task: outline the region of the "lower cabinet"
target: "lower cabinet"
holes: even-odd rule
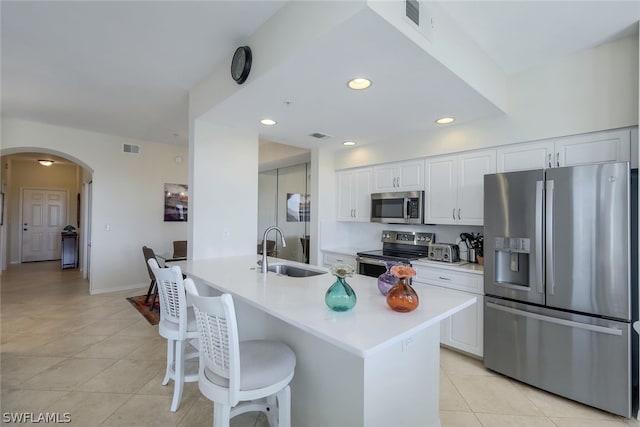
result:
[[[464,294],[476,296],[477,302],[441,322],[441,344],[478,356],[483,358],[483,275],[475,273],[468,273],[461,270],[454,270],[414,264],[416,275],[413,280],[420,283],[447,288],[453,292],[459,292]]]
[[[477,300],[476,304],[472,305],[441,322],[441,343],[448,346],[482,357],[483,353],[483,297],[476,294]]]

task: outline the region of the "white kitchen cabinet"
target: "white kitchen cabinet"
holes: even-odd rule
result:
[[[537,142],[516,144],[497,149],[498,172],[506,172],[578,165],[617,161],[630,161],[630,129],[623,129],[583,134]]]
[[[481,357],[483,357],[483,275],[479,274],[421,265],[415,263],[414,267],[417,273],[413,280],[414,282],[443,287],[457,293],[476,296],[476,303],[455,314],[441,322],[441,344]]]
[[[371,168],[360,168],[358,169],[341,171],[337,173],[337,179],[338,221],[366,222],[370,221],[370,211],[371,177],[372,175]]]
[[[355,255],[347,255],[342,253],[325,251],[323,254],[323,266],[329,268],[335,264],[345,264],[350,266],[357,271],[357,263]]]
[[[482,150],[458,155],[427,158],[426,167],[425,223],[432,224],[450,224],[483,225],[484,174],[496,173],[496,150]]]
[[[374,167],[373,172],[374,179],[373,190],[374,193],[380,192],[403,191],[419,191],[424,190],[424,159],[415,161],[400,162]]]
[[[472,354],[483,357],[483,311],[484,305],[482,296],[476,295],[477,299],[476,303],[453,315],[441,322],[441,344]],[[462,294],[466,293],[453,291]]]

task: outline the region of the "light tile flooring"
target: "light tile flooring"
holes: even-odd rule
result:
[[[1,397],[2,424],[7,413],[70,413],[73,426],[210,426],[212,422],[212,403],[200,395],[195,383],[187,383],[180,408],[175,414],[169,411],[173,384],[161,386],[165,365],[165,341],[158,336],[157,327],[151,326],[124,298],[145,293],[145,289],[90,296],[87,284],[76,270],[60,270],[57,261],[10,266],[1,276]],[[640,426],[639,422],[611,415],[555,396],[485,370],[480,361],[446,349],[441,350],[440,414],[442,427],[505,426],[520,426],[527,427]],[[267,426],[266,420],[262,415],[246,414],[232,420],[232,426]]]

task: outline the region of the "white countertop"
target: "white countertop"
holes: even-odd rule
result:
[[[174,263],[181,266],[184,271],[220,291],[225,292],[275,317],[360,357],[365,358],[376,352],[410,337],[474,303],[477,298],[438,287],[416,283],[414,288],[420,299],[420,305],[415,311],[408,313],[396,313],[387,306],[385,297],[380,294],[377,288],[377,279],[357,274],[347,280],[357,294],[357,304],[351,311],[338,313],[331,311],[324,303],[325,292],[335,281],[335,277],[328,273],[306,278],[292,278],[271,273],[261,274],[257,268],[257,256],[245,256],[209,259]],[[274,258],[269,258],[269,265],[280,263],[323,271],[328,269]]]
[[[371,248],[367,248],[343,247],[337,247],[335,248],[323,248],[322,247],[321,252],[327,252],[356,257],[358,252],[361,252],[365,251],[372,250]]]
[[[482,275],[484,274],[484,266],[476,263],[469,263],[465,261],[458,262],[454,263],[449,263],[445,262],[428,260],[427,258],[422,258],[412,262],[413,265],[418,265],[428,267],[438,268]]]

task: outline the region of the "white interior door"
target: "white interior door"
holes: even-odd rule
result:
[[[40,261],[60,259],[60,249],[61,239],[60,234],[65,224],[66,218],[67,192],[63,190],[49,190],[23,189],[22,228],[22,262]]]

